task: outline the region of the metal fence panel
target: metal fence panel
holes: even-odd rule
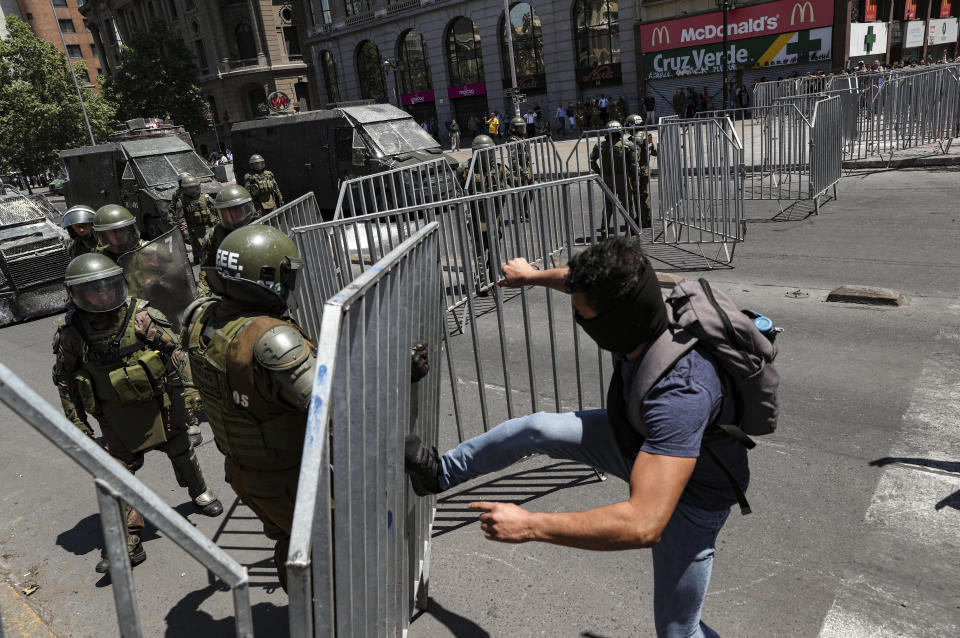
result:
[[[430,528],[434,511],[434,499],[413,497],[403,470],[403,437],[412,428],[427,445],[435,445],[438,426],[440,370],[435,363],[442,339],[442,302],[439,264],[439,225],[434,221],[415,233],[327,302],[318,341],[318,360],[289,552],[291,633],[295,636],[399,635],[405,631],[415,603],[425,605],[428,577]],[[434,364],[425,379],[411,383],[411,344],[426,338]],[[318,255],[308,251],[303,258],[316,261]],[[320,600],[311,607],[310,600],[319,590]]]
[[[253,631],[246,569],[197,530],[194,526],[115,460],[100,446],[77,429],[60,411],[49,404],[8,368],[0,363],[0,400],[93,476],[100,506],[121,636],[140,636],[141,631],[133,578],[126,543],[125,522],[122,514],[123,502],[135,508],[162,533],[230,587],[233,593],[237,638],[251,638]]]
[[[843,123],[841,110],[842,106],[840,96],[836,96],[816,102],[811,118],[810,149],[810,171],[811,195],[818,210],[819,207],[819,196],[832,187],[836,197],[836,186],[842,174],[842,147],[840,143]]]
[[[292,228],[324,221],[323,220],[313,192],[311,191],[291,201],[252,223],[268,225],[279,229],[285,233],[289,233]]]
[[[453,199],[463,193],[452,159],[443,156],[435,160],[344,181],[341,185],[333,219],[373,214]]]

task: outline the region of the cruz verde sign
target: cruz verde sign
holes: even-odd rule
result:
[[[647,80],[671,77],[723,72],[724,57],[730,71],[752,68],[767,68],[831,59],[832,27],[781,33],[729,42],[725,53],[722,42],[699,46],[678,48],[642,54],[644,76]]]

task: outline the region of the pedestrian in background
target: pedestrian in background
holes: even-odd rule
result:
[[[557,121],[557,130],[558,134],[562,135],[565,133],[566,123],[567,116],[562,104],[559,104],[556,112],[555,117]]]
[[[459,151],[460,139],[461,135],[460,128],[455,119],[449,124],[449,131],[451,143],[451,151]]]
[[[652,92],[648,91],[643,103],[645,108],[645,125],[652,125],[656,122],[655,118],[656,102]]]

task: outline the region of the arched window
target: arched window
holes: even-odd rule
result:
[[[518,86],[528,92],[542,92],[546,90],[541,21],[531,5],[525,1],[511,5],[510,12],[510,21],[512,32],[515,67]],[[502,84],[506,87],[513,85],[509,65],[509,50],[507,40],[506,21],[502,20],[500,31],[501,37],[501,55],[504,80]]]
[[[482,58],[480,37],[475,24],[466,17],[457,17],[448,28],[446,41],[448,62],[450,69],[450,85],[455,86],[485,82]]]
[[[238,53],[238,58],[243,60],[257,58],[257,51],[255,41],[252,30],[249,24],[245,22],[240,22],[235,29],[235,35]]]
[[[398,55],[400,63],[403,93],[413,93],[432,89],[432,81],[426,47],[421,33],[414,28],[405,32],[401,37],[398,43]]]
[[[338,73],[335,61],[333,55],[330,51],[326,50],[321,53],[320,62],[322,69],[328,102],[332,103],[341,102],[342,98],[340,90]]]
[[[362,99],[386,100],[386,85],[383,64],[379,49],[371,40],[365,40],[358,45],[356,55],[356,61],[360,84]]]
[[[602,66],[609,66],[619,81],[619,68],[621,57],[618,18],[618,0],[576,0],[574,6],[574,35],[578,70],[587,70]],[[577,74],[582,83],[585,79],[582,73]],[[601,79],[614,79],[609,76]]]

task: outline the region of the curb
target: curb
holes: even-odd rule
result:
[[[904,158],[899,160],[895,159],[888,162],[881,160],[865,160],[845,161],[841,164],[843,169],[873,169],[877,168],[884,169],[920,168],[946,166],[955,166],[960,165],[960,155],[941,156]]]
[[[826,299],[827,302],[837,302],[884,306],[901,306],[904,302],[902,294],[896,290],[875,287],[861,286],[839,286],[830,291]]]
[[[673,289],[679,284],[685,281],[685,277],[671,273],[658,272],[656,273],[659,284],[662,289]]]
[[[58,638],[47,625],[36,613],[21,594],[9,584],[5,582],[0,582],[0,607],[2,614],[0,633],[5,638]]]

